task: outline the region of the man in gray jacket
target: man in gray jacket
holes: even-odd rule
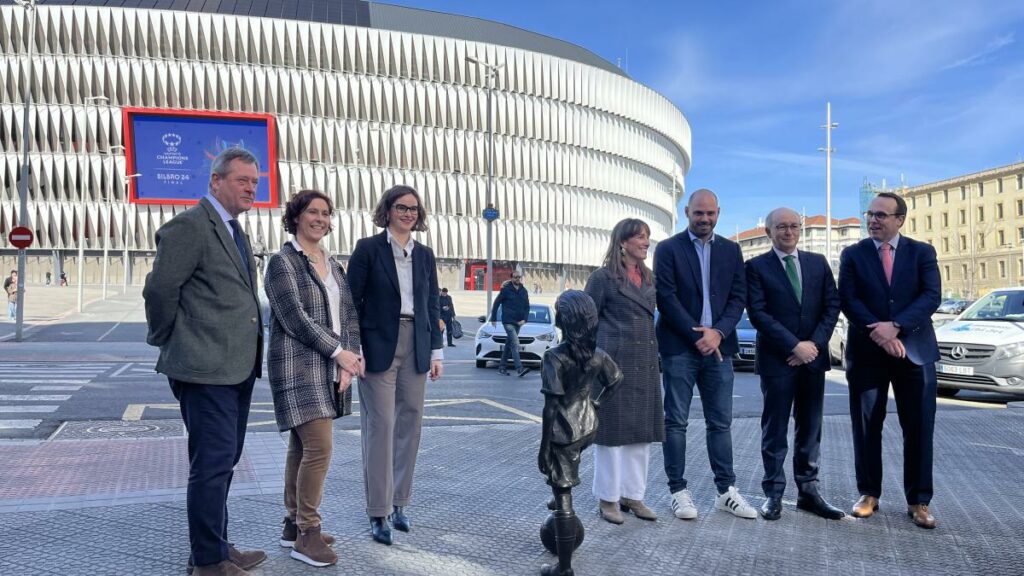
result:
[[[191,553],[187,570],[198,575],[244,575],[267,557],[263,551],[241,552],[229,544],[227,533],[227,497],[234,468],[242,453],[254,381],[261,375],[262,325],[256,289],[255,260],[237,217],[252,207],[259,178],[258,160],[242,148],[227,148],[212,162],[209,192],[196,206],[174,217],[156,232],[157,255],[143,291],[148,327],[147,343],[161,348],[156,370],[167,376],[188,433],[189,473],[187,504]]]

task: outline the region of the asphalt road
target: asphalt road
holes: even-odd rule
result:
[[[96,317],[116,320],[92,321],[86,313],[81,321],[38,326],[28,334],[31,342],[54,344],[52,357],[44,361],[0,361],[0,439],[43,439],[52,435],[65,422],[96,421],[179,420],[178,409],[164,377],[153,370],[154,360],[125,362],[99,362],[83,360],[92,352],[109,351],[128,345],[136,346],[145,338],[145,324],[139,320],[140,309],[125,311],[122,303],[96,303],[93,313]],[[453,348],[446,348],[445,375],[440,381],[428,384],[425,426],[462,425],[502,422],[537,422],[542,409],[539,374],[535,371],[521,377],[499,375],[495,368],[479,369],[474,365],[472,339],[478,324],[474,318],[462,317],[467,335]],[[757,376],[749,371],[737,371],[734,386],[734,417],[759,419],[762,400]],[[256,382],[249,428],[255,431],[275,431],[271,394],[266,380]],[[848,399],[844,373],[836,368],[827,376],[825,410],[828,415],[848,414]],[[1001,408],[1014,397],[982,393],[962,392],[955,400],[939,399],[942,410],[985,407]],[[338,428],[358,428],[358,415],[338,420]],[[690,416],[701,418],[700,402],[695,397]],[[889,411],[895,411],[894,402],[890,401]]]

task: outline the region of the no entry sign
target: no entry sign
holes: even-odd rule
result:
[[[19,226],[12,229],[8,236],[8,240],[10,244],[20,249],[28,248],[32,244],[34,239],[33,233],[28,227]]]

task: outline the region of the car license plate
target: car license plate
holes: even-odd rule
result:
[[[740,352],[743,355],[754,355],[755,353],[755,348],[753,347],[741,347]]]
[[[937,366],[939,372],[949,374],[972,376],[974,375],[974,371],[973,367],[967,366],[958,366],[943,364],[939,363]]]

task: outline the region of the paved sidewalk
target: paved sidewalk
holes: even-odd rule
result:
[[[662,517],[655,524],[630,517],[622,527],[600,521],[589,487],[592,476],[590,455],[584,456],[583,483],[573,494],[588,535],[574,562],[579,575],[662,574],[1020,574],[1024,565],[1024,499],[1020,486],[1024,471],[1024,405],[997,411],[949,411],[940,413],[936,433],[936,496],[932,507],[941,525],[932,532],[914,527],[906,516],[900,488],[901,444],[895,414],[888,418],[885,445],[886,480],[880,513],[868,520],[826,521],[794,509],[795,489],[791,483],[781,521],[743,520],[713,509],[713,486],[706,456],[702,421],[691,422],[689,481],[701,514],[697,521],[676,521],[669,509],[660,450],[653,450],[647,503]],[[251,433],[232,488],[230,535],[240,547],[263,548],[271,558],[254,573],[263,575],[294,574],[508,575],[536,574],[541,564],[552,560],[538,541],[549,492],[535,466],[539,429],[535,424],[425,428],[416,479],[411,534],[396,533],[396,545],[389,548],[371,542],[364,510],[358,431],[335,431],[335,450],[323,505],[324,527],[338,537],[339,567],[315,569],[291,559],[277,543],[283,510],[280,500],[285,444],[278,433]],[[0,442],[0,575],[183,575],[188,542],[184,498],[187,472],[184,437],[130,438],[146,427],[144,422],[105,424],[110,440],[73,440],[59,433],[49,442]],[[846,509],[856,497],[848,417],[826,417],[822,460],[824,496]],[[760,504],[759,422],[755,419],[737,419],[733,433],[739,488],[756,504]]]

